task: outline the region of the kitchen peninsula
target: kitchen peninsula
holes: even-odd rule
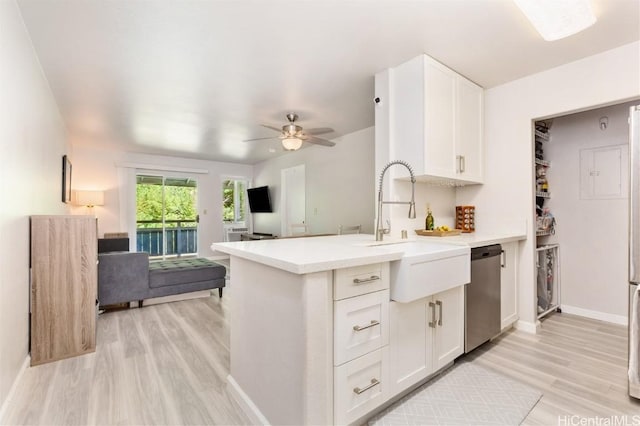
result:
[[[390,299],[391,264],[404,256],[406,240],[376,242],[373,235],[343,235],[334,236],[225,243],[213,243],[212,250],[230,254],[231,293],[230,324],[230,373],[228,380],[230,389],[252,422],[263,424],[346,424],[361,420],[400,392],[391,368],[393,332],[390,321]],[[469,253],[470,242],[450,240],[451,253]],[[519,234],[487,237],[489,243],[512,242],[525,238]],[[462,351],[448,351],[446,362],[451,363]],[[457,298],[463,298],[462,282],[453,290]],[[485,240],[475,236],[472,245],[483,245]],[[433,242],[432,238],[426,237],[415,240]],[[424,379],[435,371],[424,371]],[[439,246],[445,246],[443,239],[438,239]],[[433,258],[445,256],[434,252]]]

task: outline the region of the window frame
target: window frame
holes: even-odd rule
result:
[[[240,193],[238,189],[239,185],[244,184],[244,191],[249,188],[250,182],[249,178],[241,176],[222,176],[220,188],[222,192],[222,223],[225,225],[246,225],[249,221],[249,216],[248,203],[246,193],[244,197],[244,203],[241,202]],[[232,180],[233,184],[233,205],[234,217],[231,221],[225,219],[224,211],[225,207],[224,202],[224,193],[225,183]],[[244,204],[244,217],[239,220],[242,210],[242,204]]]

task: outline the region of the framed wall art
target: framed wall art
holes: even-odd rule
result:
[[[72,169],[72,165],[67,155],[63,155],[62,160],[62,202],[67,203],[71,203],[71,185]]]

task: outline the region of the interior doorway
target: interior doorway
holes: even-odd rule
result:
[[[306,220],[306,188],[305,165],[299,165],[294,167],[283,169],[281,171],[281,236],[292,236],[292,225],[301,224],[306,224],[306,232],[310,232]]]
[[[537,244],[539,248],[557,246],[560,255],[555,261],[553,279],[562,283],[558,293],[563,312],[625,325],[627,321],[628,202],[628,175],[629,107],[639,102],[633,101],[555,117],[544,120],[550,138],[535,149],[544,151],[544,159],[536,157],[535,161]],[[548,275],[540,275],[547,262],[537,261],[537,278],[538,314],[540,310],[541,293],[540,284],[551,280]]]

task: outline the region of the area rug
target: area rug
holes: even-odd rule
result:
[[[541,392],[489,369],[467,362],[461,362],[380,413],[367,423],[371,426],[431,425],[519,425],[542,396]]]

